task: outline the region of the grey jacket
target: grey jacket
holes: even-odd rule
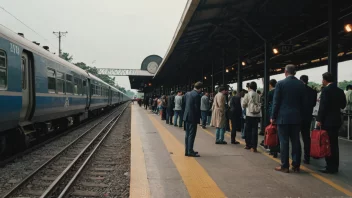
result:
[[[201,105],[200,110],[203,111],[209,111],[210,107],[209,101],[209,97],[208,97],[204,95],[203,97],[202,95],[201,101]]]
[[[182,96],[177,96],[179,95],[175,96],[175,101],[174,99],[175,106],[174,110],[182,110],[182,104],[183,100],[182,102]]]

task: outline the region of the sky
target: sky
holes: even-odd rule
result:
[[[22,32],[28,40],[40,42],[42,46],[46,45],[50,47],[50,51],[55,51],[58,55],[58,40],[52,31],[58,31],[69,32],[66,36],[62,38],[62,51],[70,53],[73,57],[73,62],[84,62],[88,65],[92,65],[101,68],[140,69],[143,59],[150,55],[154,54],[164,57],[179,22],[187,0],[74,0],[37,0],[33,1],[27,0],[0,0],[0,24],[10,29],[15,32]],[[130,89],[130,86],[128,77],[116,77],[119,85]],[[2,8],[4,8],[38,33],[38,35],[4,11]]]
[[[42,46],[46,45],[50,47],[50,51],[58,53],[58,40],[52,31],[68,31],[68,33],[62,40],[62,51],[70,53],[73,57],[73,62],[84,62],[88,65],[103,68],[139,69],[144,58],[150,55],[155,54],[164,57],[177,27],[186,4],[188,0],[135,0],[131,1],[121,0],[38,0],[33,1],[25,0],[0,0],[0,24],[5,26],[15,32],[23,32],[28,40],[40,42]],[[321,83],[321,74],[327,71],[327,67],[324,66],[319,68],[301,71],[297,72],[298,77],[303,74],[309,75],[311,81]],[[339,81],[346,80],[352,80],[351,61],[339,63]],[[116,77],[118,84],[130,90],[130,86],[128,77]],[[31,30],[2,9],[3,8],[9,12],[31,28]],[[279,80],[284,78],[283,74],[270,77]],[[257,80],[259,87],[263,87],[261,80]]]

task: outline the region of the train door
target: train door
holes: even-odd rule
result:
[[[22,108],[20,114],[20,120],[21,122],[28,121],[31,119],[31,114],[33,109],[34,103],[34,82],[33,84],[34,69],[31,61],[29,58],[28,54],[25,52],[22,53],[21,64],[21,74],[22,82],[21,80],[22,94]]]
[[[112,103],[111,89],[111,87],[109,87],[108,90],[108,105],[111,105]]]
[[[87,103],[86,105],[88,109],[89,109],[91,101],[91,87],[90,89],[91,85],[90,80],[88,77],[85,82],[86,82],[85,90],[87,94],[87,99],[86,103]]]

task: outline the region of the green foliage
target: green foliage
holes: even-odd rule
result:
[[[70,57],[70,54],[65,52],[61,55],[61,59],[62,58],[67,61],[70,62],[72,62],[73,58],[72,54]]]
[[[342,82],[340,82],[338,83],[338,87],[344,90],[346,90],[347,85],[352,85],[352,80],[350,81],[346,81],[346,80]]]
[[[77,66],[84,70],[96,76],[105,82],[111,85],[111,86],[115,86],[115,77],[111,77],[107,75],[101,74],[98,73],[98,69],[96,67],[92,67],[87,65],[83,62],[78,62],[73,64]],[[72,62],[73,58],[73,56],[68,53],[64,52],[61,57],[62,58],[67,61],[70,62]],[[125,91],[122,92],[126,93],[126,92],[125,88],[121,88]]]

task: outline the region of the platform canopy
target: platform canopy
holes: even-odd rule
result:
[[[186,84],[201,80],[208,85],[212,83],[217,84],[237,82],[237,71],[242,68],[241,77],[244,80],[257,79],[263,77],[264,69],[264,40],[270,50],[269,63],[269,69],[270,75],[281,73],[286,64],[295,64],[299,70],[327,65],[329,48],[329,27],[333,26],[338,42],[337,47],[338,61],[344,61],[352,59],[352,33],[344,30],[345,25],[352,22],[352,0],[340,0],[336,1],[330,0],[323,1],[317,0],[297,0],[293,1],[281,0],[189,0],[186,6],[181,19],[169,48],[154,78],[154,83],[165,86],[172,86],[176,84]],[[329,23],[329,14],[337,15],[334,24]],[[274,47],[278,53],[274,54]]]

